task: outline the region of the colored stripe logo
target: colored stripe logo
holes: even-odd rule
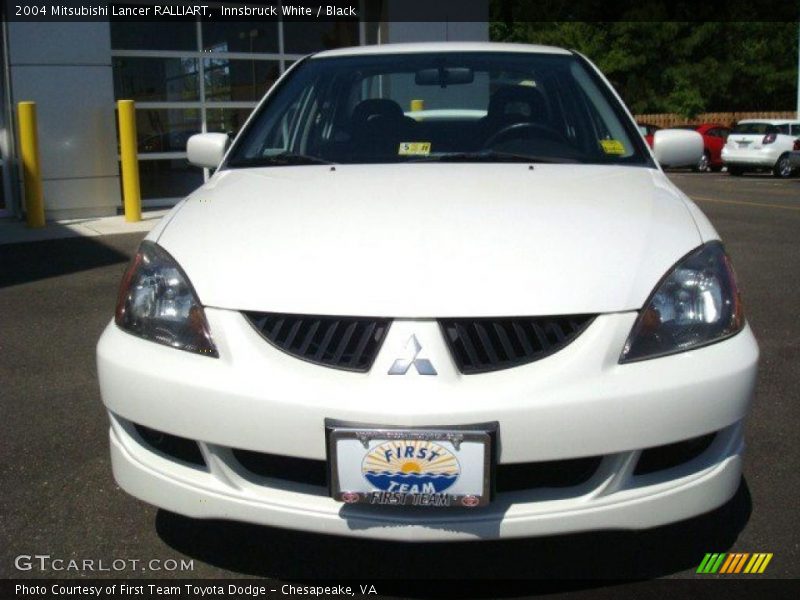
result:
[[[698,567],[696,572],[700,574],[759,574],[764,573],[774,553],[707,553]]]

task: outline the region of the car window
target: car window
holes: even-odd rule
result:
[[[800,136],[800,124],[792,124],[791,127],[791,135],[796,136]]]
[[[733,134],[759,134],[778,133],[777,129],[773,124],[758,122],[751,122],[747,123],[740,123],[735,126],[732,131]]]
[[[270,157],[289,155],[334,163],[378,163],[426,160],[466,161],[491,159],[555,162],[651,164],[641,140],[621,105],[584,61],[576,56],[521,53],[462,53],[371,55],[308,59],[298,66],[268,99],[234,145],[226,165],[232,167],[275,163]]]

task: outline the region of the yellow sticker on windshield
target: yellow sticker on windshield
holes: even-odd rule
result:
[[[403,156],[417,156],[421,155],[424,156],[429,154],[431,149],[431,142],[404,142],[399,144],[398,155]]]
[[[599,140],[603,150],[606,154],[620,155],[625,155],[625,149],[623,145],[620,141],[612,139],[607,139],[603,140]]]

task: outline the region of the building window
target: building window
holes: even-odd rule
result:
[[[202,129],[201,113],[200,109],[141,109],[136,111],[137,137],[138,150],[139,154],[157,153],[181,153],[185,151],[188,138]]]
[[[233,137],[237,134],[251,113],[250,109],[222,108],[211,108],[206,111],[207,130],[210,131],[227,133]]]
[[[358,21],[332,22],[314,22],[284,22],[284,41],[286,53],[306,54],[332,48],[359,45]]]
[[[167,22],[112,21],[110,25],[115,99],[135,99],[142,199],[145,205],[170,205],[200,186],[208,173],[187,163],[185,149],[186,142],[192,134],[208,131],[224,132],[236,135],[261,97],[289,66],[306,54],[326,49],[363,43],[362,30],[357,21],[336,23],[230,22],[206,22],[187,20],[175,20]]]
[[[280,75],[280,61],[248,60],[234,60],[222,58],[204,59],[205,97],[207,101],[236,101],[255,102],[259,100]]]
[[[140,161],[140,184],[142,200],[156,200],[165,198],[186,196],[203,183],[203,171],[189,164],[183,157],[182,159]]]
[[[280,51],[279,46],[278,23],[259,22],[255,23],[220,22],[203,22],[202,27],[203,50],[213,52],[250,53],[272,53],[277,55]]]
[[[144,21],[140,22],[132,21],[110,21],[111,44],[112,49],[129,50],[196,51],[196,25],[194,21],[180,21],[156,22]]]
[[[113,57],[114,90],[116,99],[130,99],[142,102],[167,101],[199,101],[200,97],[198,60],[194,58],[165,58],[131,57]]]

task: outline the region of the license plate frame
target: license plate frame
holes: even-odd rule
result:
[[[334,500],[347,504],[387,506],[453,508],[475,508],[487,506],[494,498],[494,479],[496,470],[497,422],[452,426],[395,426],[355,423],[326,419],[325,425],[329,494]],[[425,449],[445,455],[445,463],[452,464],[451,457],[457,464],[457,476],[448,484],[451,473],[445,473],[438,482],[435,476],[424,484],[419,479],[417,489],[403,477],[414,477],[413,473],[364,471],[367,460],[373,461],[391,445],[399,449],[405,442],[413,443],[420,454]],[[400,482],[405,481],[406,490],[400,492],[398,477]],[[430,487],[444,485],[445,489],[431,491]],[[360,465],[357,461],[359,451],[362,455]],[[482,472],[476,472],[479,461]],[[430,474],[420,472],[418,478]],[[391,489],[378,487],[388,485]]]

